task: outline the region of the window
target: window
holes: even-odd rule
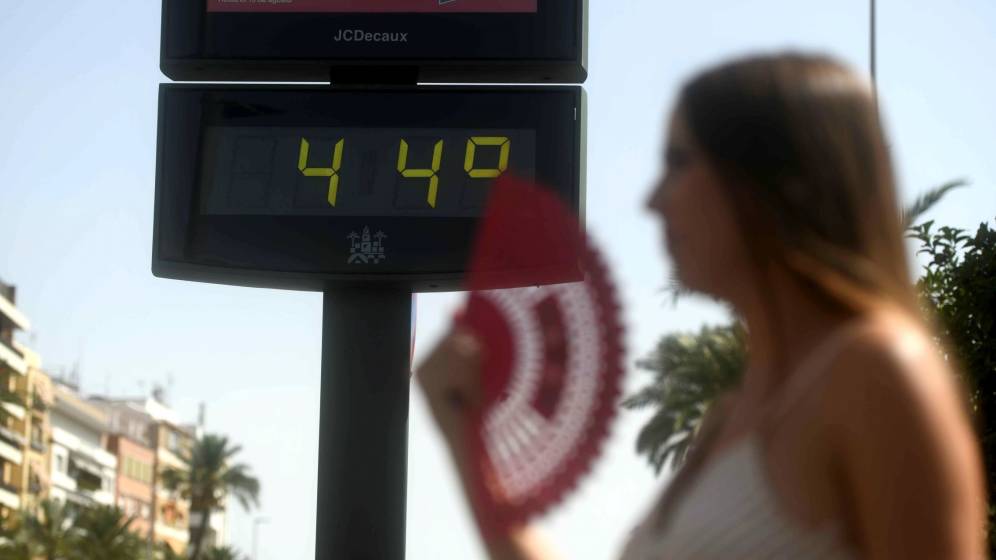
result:
[[[45,448],[44,435],[41,424],[42,420],[36,416],[33,419],[31,430],[31,445],[34,450],[40,452],[44,452]]]
[[[176,432],[169,430],[167,437],[167,446],[169,450],[175,453],[179,453],[180,449],[179,438]]]
[[[152,470],[152,466],[148,464],[135,459],[131,457],[126,457],[124,468],[125,476],[132,479],[149,484],[153,483]]]
[[[0,459],[0,470],[2,470],[2,474],[0,474],[0,481],[4,485],[10,486],[12,482],[12,476],[13,472],[12,465],[8,462],[6,460]]]
[[[63,455],[56,454],[55,457],[56,467],[56,471],[62,473],[66,473],[65,458]]]

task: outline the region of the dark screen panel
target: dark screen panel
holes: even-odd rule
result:
[[[537,13],[539,0],[285,0],[278,2],[271,0],[207,0],[207,8],[209,12],[284,13],[431,13],[444,14],[467,13]]]
[[[431,146],[436,135],[456,144],[456,163],[465,158],[466,139],[474,134],[507,135],[511,142],[527,147],[517,161],[509,155],[508,173],[515,167],[552,189],[571,209],[580,209],[580,133],[583,117],[580,88],[429,88],[361,91],[320,88],[194,86],[164,85],[160,95],[160,128],[153,272],[160,276],[245,285],[321,289],[331,282],[391,282],[432,289],[458,288],[476,231],[478,209],[462,209],[451,199],[443,205],[442,192],[457,193],[455,179],[466,172],[459,164],[439,176],[439,213],[415,206],[426,194],[427,178],[412,178],[410,208],[396,209],[397,198],[384,197],[350,213],[327,209],[327,177],[316,177],[318,198],[307,201],[320,207],[299,211],[221,211],[210,201],[213,192],[219,192],[217,154],[212,156],[219,131],[303,132],[336,131],[369,134],[371,138],[394,137],[401,133],[426,132]],[[397,153],[381,153],[383,166]],[[500,157],[500,150],[493,148],[492,157]],[[261,163],[249,171],[264,169]],[[345,174],[340,185],[345,190]]]
[[[259,12],[208,12],[204,0],[164,0],[161,57],[162,70],[173,80],[329,81],[352,67],[403,69],[406,75],[420,82],[466,83],[484,81],[496,83],[550,82],[581,83],[586,77],[584,49],[584,0],[545,0],[538,2],[536,12],[308,13],[275,11]]]

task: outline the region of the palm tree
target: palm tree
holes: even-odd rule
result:
[[[902,223],[905,229],[909,231],[913,228],[916,221],[932,207],[940,201],[951,190],[965,186],[969,184],[964,178],[950,181],[932,189],[920,196],[909,206],[902,211]]]
[[[176,552],[167,544],[164,542],[157,545],[152,560],[188,560],[180,554]]]
[[[79,531],[78,543],[74,551],[74,557],[81,560],[99,558],[103,560],[133,560],[139,557],[144,548],[144,541],[129,528],[136,517],[125,515],[119,508],[110,506],[99,506],[82,510],[76,521],[76,526]]]
[[[665,336],[649,356],[637,362],[637,367],[653,373],[655,378],[651,384],[623,402],[623,406],[631,410],[653,406],[656,412],[638,433],[637,452],[646,455],[658,474],[669,461],[677,465],[683,461],[701,418],[715,398],[737,383],[746,361],[745,331],[738,323],[722,327],[705,327],[697,334],[674,334]]]
[[[204,560],[246,560],[246,557],[242,556],[236,549],[229,547],[215,547],[208,550],[204,557]]]
[[[24,514],[20,513],[12,516],[5,520],[2,527],[0,527],[0,560],[32,560],[34,556],[32,553],[32,546],[23,529],[23,522]]]
[[[36,516],[26,512],[21,512],[21,529],[24,541],[28,543],[32,552],[32,558],[40,556],[46,560],[65,560],[71,557],[79,541],[79,532],[74,525],[75,513],[73,506],[65,506],[56,501],[47,499],[42,501],[39,508],[41,515]]]
[[[241,446],[230,445],[227,437],[209,434],[196,442],[188,455],[182,458],[187,467],[181,470],[169,468],[163,472],[164,487],[191,501],[191,512],[200,514],[199,522],[190,526],[191,560],[202,560],[201,553],[209,524],[211,513],[222,506],[227,495],[233,495],[246,510],[259,505],[260,484],[244,463],[232,463],[232,458],[241,451]]]

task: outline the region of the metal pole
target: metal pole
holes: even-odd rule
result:
[[[873,98],[875,103],[876,115],[878,112],[877,64],[876,42],[877,44],[876,29],[877,25],[876,18],[876,0],[870,0],[870,28],[869,32],[870,52],[870,70],[873,93]]]
[[[407,289],[355,289],[324,292],[322,370],[316,544],[316,560],[402,560],[405,555],[405,537],[407,477],[407,434],[409,395],[409,357],[412,295]]]
[[[265,523],[269,521],[269,519],[265,517],[256,517],[253,522],[252,545],[252,560],[259,560],[258,549],[258,529],[260,525]]]

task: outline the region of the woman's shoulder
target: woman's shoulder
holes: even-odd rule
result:
[[[921,322],[899,312],[879,312],[854,325],[855,333],[841,349],[831,364],[829,374],[833,385],[850,400],[860,397],[859,391],[871,397],[880,396],[938,399],[954,397],[957,392],[954,374],[943,355],[942,350]]]
[[[947,471],[970,467],[978,458],[974,431],[970,422],[967,395],[939,346],[921,322],[900,314],[885,314],[869,320],[856,338],[841,351],[832,366],[824,396],[824,416],[835,451],[841,456],[866,462],[866,468],[904,468],[909,477],[923,479],[932,468]],[[909,462],[910,457],[917,457],[916,466]]]
[[[899,315],[884,315],[869,321],[833,361],[825,394],[827,423],[833,455],[839,459],[848,493],[857,507],[862,541],[875,540],[896,524],[910,527],[909,531],[938,542],[963,534],[949,524],[976,527],[980,517],[977,499],[982,493],[982,480],[978,450],[968,414],[964,392],[934,339],[917,320]]]
[[[907,413],[962,417],[965,411],[963,394],[957,379],[938,345],[922,323],[900,312],[880,312],[861,322],[847,344],[843,345],[829,367],[826,395],[828,405],[841,416],[852,419],[863,414],[878,416],[891,409],[908,409]]]

